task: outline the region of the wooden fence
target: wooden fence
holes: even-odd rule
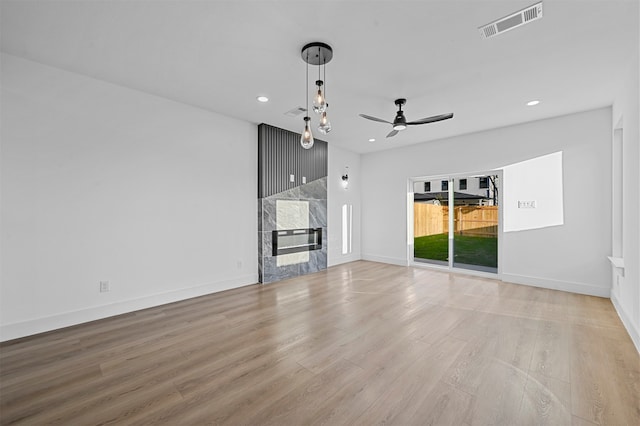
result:
[[[461,235],[491,237],[497,237],[498,229],[498,206],[456,206],[454,209],[454,232]],[[448,229],[449,211],[449,207],[423,203],[414,203],[414,237],[446,233]]]

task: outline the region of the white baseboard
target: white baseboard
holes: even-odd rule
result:
[[[574,293],[594,296],[608,298],[610,297],[610,289],[591,285],[583,283],[579,283],[567,281],[555,280],[544,278],[519,275],[513,274],[503,273],[501,279],[506,282],[556,290],[564,291]]]
[[[640,355],[640,330],[635,326],[633,322],[625,310],[624,310],[615,293],[612,293],[611,300],[617,313],[629,335],[637,350]]]
[[[175,302],[227,290],[257,283],[258,279],[257,273],[233,279],[151,295],[136,299],[83,309],[16,323],[0,325],[0,341],[6,341],[58,329],[109,317]]]
[[[347,255],[335,256],[330,259],[327,266],[330,267],[339,265],[356,261],[361,260],[361,257],[359,253],[354,253]]]
[[[375,255],[363,254],[362,256],[362,260],[391,264],[402,266],[408,266],[407,260],[403,258],[395,258]]]
[[[499,279],[506,282],[556,290],[608,298],[610,297],[610,289],[587,284],[536,277],[513,274],[502,273]],[[371,261],[392,264],[403,266],[407,266],[406,259],[386,257],[382,256],[363,254],[361,259]],[[452,272],[457,273],[458,271]]]

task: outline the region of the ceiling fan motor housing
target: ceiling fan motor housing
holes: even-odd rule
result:
[[[393,126],[394,130],[403,130],[407,127],[406,123],[406,119],[402,110],[402,106],[406,104],[406,99],[400,98],[394,101],[395,105],[397,105],[399,109],[398,110],[395,118],[393,122]]]
[[[401,111],[398,111],[396,116],[393,122],[393,126],[394,130],[402,130],[406,129],[407,126],[405,117],[403,111],[399,110]]]

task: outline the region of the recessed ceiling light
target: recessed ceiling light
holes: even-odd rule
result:
[[[527,102],[526,106],[534,106],[539,104],[541,102],[538,100],[534,100]]]
[[[269,98],[265,96],[259,96],[256,98],[258,102],[265,103],[269,101]]]
[[[375,138],[371,138],[367,140],[370,142],[375,142],[376,139]]]

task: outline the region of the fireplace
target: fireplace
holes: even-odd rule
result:
[[[326,270],[327,266],[327,189],[328,147],[326,142],[316,139],[312,149],[306,150],[300,146],[300,134],[262,124],[258,128],[258,268],[259,282],[265,284]]]
[[[272,231],[272,256],[318,250],[322,248],[322,228],[306,228],[304,229],[276,230]]]

